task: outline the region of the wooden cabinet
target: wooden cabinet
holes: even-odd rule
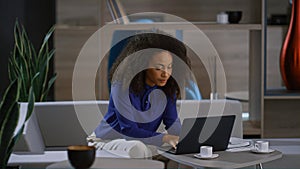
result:
[[[286,13],[288,10],[287,2],[280,0],[226,0],[222,1],[216,0],[189,0],[185,1],[179,0],[132,0],[128,1],[121,1],[127,14],[141,13],[142,18],[148,16],[142,12],[161,12],[170,14],[182,18],[191,22],[205,33],[210,40],[217,51],[224,67],[227,83],[227,91],[221,94],[225,97],[226,93],[238,93],[241,91],[246,94],[247,98],[243,100],[244,105],[244,111],[249,112],[249,119],[245,123],[245,134],[252,136],[267,137],[274,137],[287,136],[286,129],[294,128],[298,132],[300,122],[297,121],[297,109],[300,96],[297,94],[284,94],[277,90],[273,91],[272,88],[282,87],[277,63],[279,50],[284,36],[286,27],[282,26],[266,26],[266,20],[274,13]],[[75,62],[79,54],[81,48],[91,35],[99,28],[112,20],[104,0],[95,0],[87,2],[83,0],[57,0],[57,13],[58,23],[56,37],[56,46],[57,50],[56,63],[56,70],[59,76],[56,85],[56,100],[72,100],[72,74]],[[214,23],[218,13],[231,10],[243,10],[243,16],[240,24],[229,24],[223,25]],[[144,29],[153,28],[155,25],[159,27],[158,23],[152,24],[113,25],[110,32],[102,39],[101,47],[111,45],[112,30]],[[98,75],[98,84],[96,89],[97,99],[108,99],[108,93],[106,77]],[[183,38],[197,42],[197,39],[193,36],[193,32],[184,29],[184,25],[179,23],[168,24],[164,25],[171,29],[183,29]],[[201,76],[203,75],[197,74],[197,81],[203,88],[204,98],[209,98],[209,95],[211,87],[210,83],[202,83],[207,80]],[[193,67],[196,73],[200,72],[198,63],[194,63]],[[162,22],[167,18],[159,17],[159,16],[151,19]],[[294,119],[291,126],[286,122],[290,119]],[[88,100],[93,98],[85,97],[83,92],[83,100]],[[102,63],[104,72],[106,62]],[[73,4],[71,9],[69,4]],[[292,134],[289,136],[298,136]]]

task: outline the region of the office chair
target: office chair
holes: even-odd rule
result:
[[[140,31],[134,30],[117,30],[113,33],[112,42],[112,47],[109,54],[108,61],[108,67],[107,72],[109,73],[112,66],[117,57],[118,57],[128,42],[131,36],[138,33]],[[200,91],[198,87],[194,81],[188,81],[185,88],[185,99],[188,100],[200,100],[202,99]],[[111,82],[110,84],[109,76],[107,80],[108,82],[108,87],[110,93],[111,86]]]
[[[134,30],[115,30],[113,34],[112,41],[111,45],[112,47],[109,54],[108,63],[108,67],[107,71],[109,75],[109,73],[111,68],[114,62],[119,55],[122,51],[122,50],[128,42],[130,36],[134,35],[142,31]],[[107,6],[109,10],[113,20],[116,24],[128,24],[130,21],[128,17],[127,18],[126,13],[120,1],[118,0],[107,0]],[[193,81],[189,81],[187,84],[185,91],[185,99],[190,100],[200,100],[202,99],[200,91],[197,85]],[[183,31],[181,30],[175,30],[176,38],[182,41],[183,37]],[[150,19],[145,18],[144,20],[143,18],[136,21],[135,22],[149,23],[154,22]],[[108,76],[107,75],[109,94],[111,89],[111,84]]]

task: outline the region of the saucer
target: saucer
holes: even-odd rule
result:
[[[199,154],[195,154],[194,157],[201,159],[213,159],[218,157],[220,155],[218,154],[213,154],[212,156],[208,157],[204,157]]]
[[[251,152],[261,154],[266,154],[274,152],[276,150],[270,149],[267,151],[259,151],[255,149],[252,149]]]

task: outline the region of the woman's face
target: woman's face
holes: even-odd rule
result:
[[[162,86],[166,85],[167,81],[171,75],[172,71],[172,65],[173,59],[171,54],[167,51],[163,51],[158,53],[157,53],[150,59],[149,64],[149,69],[146,70],[146,76],[145,80],[147,85],[152,86],[156,85],[158,86]]]

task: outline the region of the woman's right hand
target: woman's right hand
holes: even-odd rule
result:
[[[179,136],[172,135],[168,134],[165,134],[163,137],[163,142],[169,144],[176,149],[177,143],[178,145],[179,137]]]

